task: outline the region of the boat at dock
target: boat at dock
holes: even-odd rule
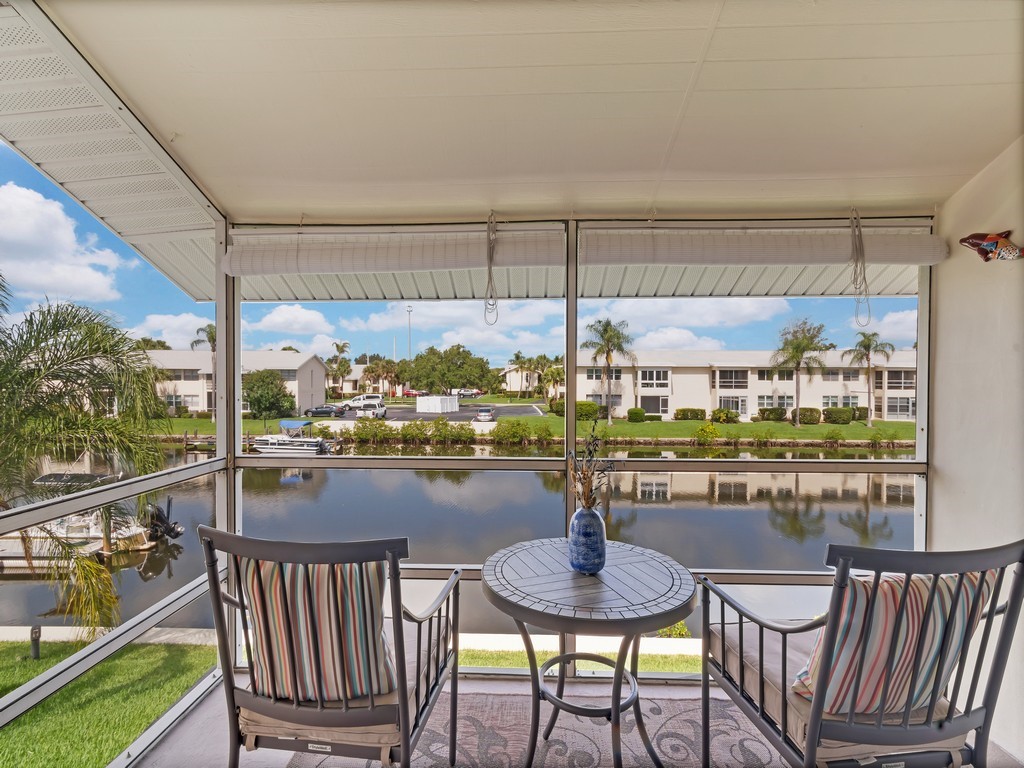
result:
[[[313,423],[308,420],[281,420],[280,425],[281,434],[255,437],[251,445],[252,450],[261,454],[278,455],[313,455],[325,453],[327,449],[324,439],[304,434],[304,430]]]

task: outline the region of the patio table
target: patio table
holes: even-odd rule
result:
[[[549,701],[554,707],[543,736],[547,740],[562,709],[579,716],[608,718],[611,722],[613,759],[616,768],[622,766],[620,715],[632,706],[643,745],[656,766],[663,768],[645,728],[640,705],[637,674],[640,635],[680,622],[692,612],[698,600],[693,574],[671,558],[656,551],[620,542],[608,542],[605,568],[593,576],[582,575],[570,569],[566,538],[551,538],[521,542],[492,554],[482,566],[482,590],[487,600],[514,620],[524,642],[529,664],[532,689],[531,729],[525,766],[531,766],[537,743],[541,700]],[[567,664],[585,659],[614,668],[610,706],[581,705],[563,699]],[[565,653],[566,634],[578,634],[622,637],[616,659],[589,653]],[[527,625],[559,632],[559,654],[539,668]],[[544,679],[545,673],[556,664],[558,668],[557,690],[551,691]],[[629,694],[622,698],[622,683],[628,684]],[[626,655],[631,650],[630,670],[626,670]]]

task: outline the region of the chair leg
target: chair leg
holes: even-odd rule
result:
[[[701,733],[702,755],[702,768],[710,768],[710,703],[709,678],[707,666],[707,647],[702,654],[701,677]],[[707,644],[706,638],[703,644]]]
[[[450,675],[450,714],[449,737],[449,765],[454,767],[456,758],[457,728],[457,702],[458,680],[458,668],[456,663]]]
[[[241,748],[241,741],[239,732],[236,723],[234,728],[232,728],[229,737],[229,743],[228,768],[238,768]]]

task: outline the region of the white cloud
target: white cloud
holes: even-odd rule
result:
[[[858,331],[877,332],[881,340],[893,343],[912,343],[917,340],[917,330],[918,314],[916,309],[905,310],[886,313],[880,320],[873,320],[865,327],[859,326],[855,318],[851,318],[848,322],[848,326]]]
[[[115,287],[115,270],[132,264],[121,259],[114,251],[97,247],[97,238],[92,234],[80,239],[75,233],[76,222],[65,212],[61,203],[46,198],[37,192],[8,182],[0,187],[0,270],[5,276],[14,295],[28,299],[71,300],[78,302],[104,302],[120,299],[121,295]]]
[[[144,336],[167,342],[172,348],[185,350],[190,349],[191,342],[199,337],[197,330],[213,322],[213,320],[190,313],[185,313],[176,315],[156,314],[147,315],[144,321],[135,327],[126,329],[127,334],[135,338],[140,338]],[[206,349],[205,345],[201,348]]]
[[[581,338],[586,338],[586,325],[599,319],[610,318],[617,322],[625,319],[628,323],[627,331],[635,336],[663,327],[667,323],[678,328],[730,328],[755,323],[761,323],[789,313],[792,309],[786,299],[767,297],[696,297],[692,298],[659,298],[592,300],[581,300],[579,324]]]
[[[698,336],[685,328],[663,327],[638,337],[633,344],[633,349],[638,351],[645,350],[662,350],[666,349],[685,350],[724,350],[725,346],[720,340],[709,337]]]
[[[263,331],[304,335],[309,334],[326,334],[333,331],[333,327],[320,311],[308,309],[298,304],[275,306],[267,315],[255,322],[243,321],[243,331]]]

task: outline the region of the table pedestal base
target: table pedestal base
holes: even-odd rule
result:
[[[611,724],[613,763],[616,768],[622,768],[621,738],[621,713],[632,707],[637,724],[637,728],[646,750],[657,768],[664,768],[654,749],[645,727],[640,706],[637,678],[638,656],[640,635],[627,635],[622,639],[616,659],[585,653],[565,653],[565,633],[560,633],[559,654],[538,669],[534,648],[525,623],[515,620],[524,642],[530,669],[532,694],[531,721],[528,751],[524,765],[528,768],[532,765],[538,737],[541,699],[552,703],[553,710],[543,734],[545,741],[550,736],[560,711],[564,710],[580,716],[608,719]],[[579,660],[589,660],[614,668],[610,705],[606,707],[587,706],[570,703],[563,698],[567,664]],[[544,674],[556,663],[559,667],[556,689],[553,693],[543,681]],[[630,690],[626,698],[622,699],[622,684],[625,679]],[[626,656],[632,648],[630,670],[626,670]]]

